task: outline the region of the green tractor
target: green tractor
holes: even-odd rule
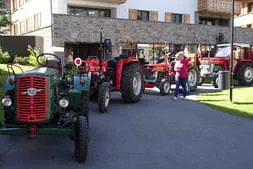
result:
[[[79,162],[85,162],[88,154],[88,144],[89,138],[88,134],[89,126],[89,85],[90,81],[87,73],[81,73],[80,70],[81,69],[80,64],[72,65],[73,66],[66,65],[62,71],[61,59],[56,55],[48,53],[38,55],[37,60],[39,66],[30,71],[16,74],[14,70],[14,65],[7,65],[9,75],[5,83],[4,87],[6,91],[2,101],[4,108],[4,125],[0,130],[0,135],[23,135],[33,138],[38,135],[67,135],[74,141],[75,159]],[[70,66],[72,70],[68,70]],[[86,68],[82,67],[82,69],[88,69]]]

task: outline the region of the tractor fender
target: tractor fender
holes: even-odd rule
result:
[[[116,90],[120,90],[121,88],[121,81],[122,75],[124,68],[133,63],[137,63],[139,62],[135,59],[119,59],[118,64],[117,62],[116,73]]]
[[[121,84],[121,80],[124,64],[124,60],[123,59],[119,59],[118,64],[117,62],[116,73],[116,90],[120,90]]]
[[[89,89],[90,82],[88,76],[74,76],[74,89],[82,91],[88,91]],[[82,85],[81,81],[85,81],[84,82]]]

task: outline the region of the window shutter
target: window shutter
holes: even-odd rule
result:
[[[172,13],[168,12],[165,12],[165,22],[172,22]]]
[[[151,21],[158,21],[158,11],[151,11]]]
[[[129,9],[129,19],[137,20],[137,10],[135,9]]]
[[[188,14],[186,14],[182,17],[184,17],[184,23],[189,24],[190,24],[190,15]]]

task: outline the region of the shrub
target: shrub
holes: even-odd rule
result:
[[[29,52],[28,59],[29,64],[34,66],[38,66],[37,59],[38,54],[39,56],[39,51],[35,49],[32,49],[28,48],[27,51]]]
[[[0,51],[0,63],[9,63],[11,61],[11,57],[10,57],[8,52],[3,52],[1,48]]]
[[[16,56],[14,59],[14,63],[17,63],[23,65],[28,65],[29,64],[28,59],[30,58],[26,57],[20,57]]]

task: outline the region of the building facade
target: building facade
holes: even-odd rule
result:
[[[98,26],[105,28],[105,34],[112,39],[114,43],[123,43],[132,38],[143,44],[164,43],[215,43],[214,40],[210,41],[206,35],[197,35],[197,31],[194,24],[200,24],[208,26],[215,25],[227,26],[230,24],[231,4],[231,0],[188,0],[166,1],[162,0],[150,1],[144,4],[143,1],[131,0],[41,0],[12,0],[11,8],[12,10],[12,35],[31,35],[42,36],[44,39],[44,51],[49,52],[63,52],[66,47],[66,43],[99,43],[99,30]],[[236,14],[240,13],[241,2],[236,1],[235,8]],[[216,31],[226,33],[228,28],[224,28],[217,27]],[[186,31],[193,32],[194,36],[187,39],[187,32],[181,32]],[[210,27],[201,27],[201,32]],[[188,42],[191,38],[192,42]],[[135,29],[135,32],[130,31]],[[110,23],[114,25],[107,25]]]
[[[236,27],[251,28],[253,28],[253,0],[241,0],[241,5],[242,7],[239,14],[236,16],[235,17],[235,23],[234,23]]]

